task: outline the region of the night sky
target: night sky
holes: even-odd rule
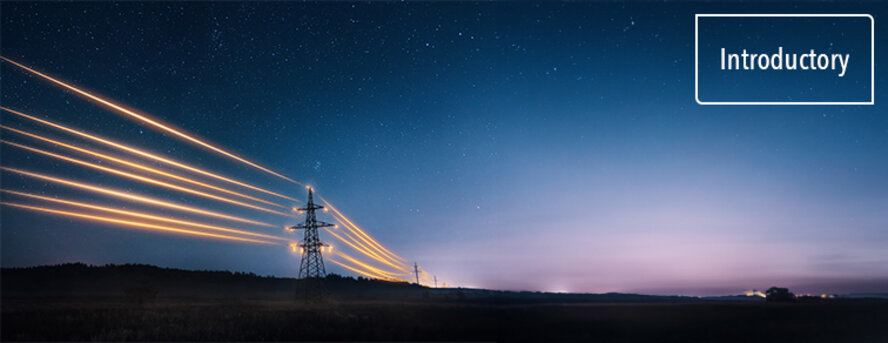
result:
[[[737,5],[682,3],[323,3],[115,3],[3,2],[0,6],[0,48],[2,55],[132,107],[311,186],[388,247],[451,285],[520,290],[711,295],[784,285],[800,293],[888,292],[888,122],[881,37],[888,35],[880,21],[888,4]],[[737,13],[871,13],[876,19],[875,106],[699,106],[694,99],[694,13]],[[7,267],[62,263],[144,263],[176,268],[229,270],[296,277],[299,258],[283,248],[145,232],[2,207],[2,266]],[[304,199],[305,189],[157,132],[2,62],[2,106],[141,147]],[[169,199],[286,225],[299,222],[153,188],[2,146],[2,164]],[[1,188],[116,204],[111,200],[3,172]],[[69,137],[4,112],[2,124],[70,141]],[[5,131],[2,138],[31,145],[32,141]],[[292,236],[276,229],[254,230]],[[329,264],[328,271],[351,274]],[[4,193],[3,201],[21,200]]]

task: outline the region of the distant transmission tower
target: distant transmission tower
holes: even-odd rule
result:
[[[305,230],[303,239],[299,246],[301,249],[301,260],[299,272],[299,277],[304,280],[306,301],[313,296],[320,297],[321,289],[311,281],[319,281],[326,276],[325,266],[323,261],[322,252],[322,248],[330,246],[320,241],[318,229],[324,227],[333,227],[334,224],[323,222],[316,219],[315,211],[325,207],[314,204],[312,188],[309,188],[307,206],[297,209],[305,213],[305,223],[287,228],[293,230],[301,229]]]
[[[415,281],[417,285],[420,285],[419,278],[419,272],[417,263],[415,261],[414,266]]]

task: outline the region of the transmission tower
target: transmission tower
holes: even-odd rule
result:
[[[320,241],[318,229],[325,227],[332,227],[335,225],[317,220],[315,211],[324,207],[314,203],[312,189],[309,188],[307,205],[303,208],[297,209],[305,213],[305,223],[287,228],[290,230],[304,229],[304,237],[302,241],[298,246],[301,248],[301,259],[299,272],[299,276],[303,281],[305,285],[305,296],[307,301],[314,296],[320,297],[321,291],[320,287],[314,287],[314,281],[319,281],[326,276],[325,268],[322,255],[322,249],[330,246]]]
[[[415,261],[414,266],[415,281],[417,285],[420,285],[419,276],[419,272],[417,263]]]

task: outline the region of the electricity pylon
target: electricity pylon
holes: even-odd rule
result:
[[[309,187],[307,206],[297,209],[305,214],[305,223],[287,228],[291,230],[301,229],[305,230],[303,239],[299,246],[301,249],[301,260],[299,272],[299,277],[302,278],[305,285],[305,296],[307,301],[314,296],[321,297],[321,287],[312,287],[313,281],[319,281],[326,276],[325,268],[322,255],[322,249],[330,246],[320,241],[318,229],[324,227],[333,227],[334,224],[323,222],[316,219],[315,211],[324,207],[314,203],[312,189]]]
[[[419,276],[419,271],[417,263],[415,261],[414,266],[415,281],[417,285],[420,285]]]

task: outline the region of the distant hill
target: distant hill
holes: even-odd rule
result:
[[[0,269],[0,283],[3,299],[28,298],[122,298],[139,291],[152,293],[158,299],[192,298],[277,300],[295,298],[303,288],[302,280],[297,279],[262,276],[250,273],[235,273],[227,271],[195,271],[136,264],[94,266],[81,263],[71,263],[61,265]],[[489,304],[601,302],[695,302],[704,300],[695,297],[675,296],[660,296],[620,293],[584,294],[502,291],[456,288],[430,288],[409,284],[340,276],[331,273],[323,282],[330,298],[345,300],[412,300],[484,303]]]

